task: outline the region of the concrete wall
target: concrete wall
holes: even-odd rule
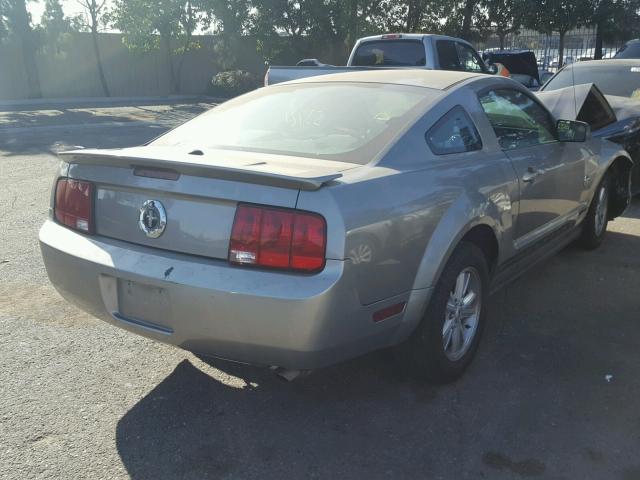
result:
[[[126,48],[122,41],[122,34],[106,34],[99,35],[99,46],[106,78],[112,96],[163,96],[171,93],[188,94],[207,94],[212,76],[220,70],[220,38],[213,36],[198,36],[193,39],[200,44],[200,48],[187,52],[181,74],[181,87],[179,92],[171,92],[168,69],[160,51],[137,53]],[[63,36],[57,47],[43,46],[36,57],[43,98],[49,98],[103,96],[90,33],[77,33]],[[15,45],[6,43],[0,46],[0,99],[5,100],[28,98],[21,50]],[[346,57],[339,45],[323,49],[325,55],[316,51],[317,44],[303,40],[292,41],[285,39],[274,62],[281,64],[291,64],[305,56],[320,57],[325,61],[344,62]],[[264,59],[257,51],[255,38],[241,37],[228,46],[238,67],[252,72],[259,76],[263,75],[265,70]],[[174,65],[178,65],[179,57],[173,56]]]

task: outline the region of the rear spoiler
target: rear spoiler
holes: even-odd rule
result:
[[[324,175],[295,176],[271,171],[259,171],[259,165],[237,166],[218,165],[207,162],[190,162],[140,156],[123,155],[116,151],[111,152],[103,150],[76,150],[58,153],[62,161],[71,164],[94,165],[105,165],[122,168],[147,167],[173,171],[183,174],[271,186],[276,187],[311,191],[320,189],[324,185],[338,178],[342,177],[342,173],[332,173]]]

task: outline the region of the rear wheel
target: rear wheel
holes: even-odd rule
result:
[[[580,240],[580,244],[587,249],[594,249],[600,246],[604,240],[606,234],[608,222],[608,211],[610,191],[610,178],[609,174],[605,174],[594,194],[589,210],[583,224],[583,228]]]
[[[424,317],[415,332],[402,347],[405,361],[416,374],[434,383],[448,383],[460,377],[471,361],[476,351],[484,324],[489,290],[489,271],[485,257],[480,249],[472,243],[462,242],[456,249],[445,267],[435,288]]]

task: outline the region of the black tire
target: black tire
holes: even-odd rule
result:
[[[400,348],[402,360],[409,371],[413,374],[432,383],[443,384],[456,380],[463,374],[476,353],[485,322],[489,292],[489,269],[484,254],[476,245],[466,242],[461,242],[454,251],[446,265],[435,287],[423,318],[413,334]],[[480,295],[480,303],[475,330],[467,345],[467,349],[460,358],[452,359],[450,353],[445,352],[445,336],[444,332],[445,322],[451,322],[447,316],[448,304],[459,276],[468,270],[477,273]]]
[[[579,243],[583,248],[591,250],[599,247],[605,239],[607,230],[608,220],[608,204],[610,196],[611,183],[609,174],[607,172],[596,189],[587,214],[583,222],[582,231]],[[600,220],[597,218],[603,213],[599,209],[602,202],[604,205],[604,219],[600,216]]]

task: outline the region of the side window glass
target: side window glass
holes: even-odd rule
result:
[[[431,127],[425,136],[428,144],[435,155],[442,155],[467,152],[482,149],[482,144],[481,139],[475,126],[465,110],[461,106],[456,106],[446,114]]]
[[[507,89],[493,90],[479,97],[481,105],[487,115],[501,146],[505,150],[510,150],[538,145],[556,141],[555,124],[549,113],[529,96],[520,91]]]
[[[460,65],[461,65],[461,69],[467,72],[474,72],[481,73],[484,71],[481,60],[478,56],[474,50],[467,45],[459,43],[456,43]]]
[[[441,69],[446,70],[461,70],[461,67],[455,43],[452,41],[440,40],[436,42],[436,48]]]

